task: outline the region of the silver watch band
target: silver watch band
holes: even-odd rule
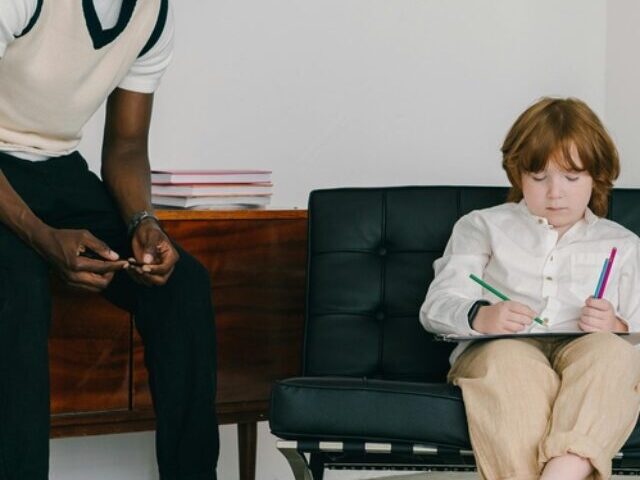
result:
[[[134,214],[129,222],[127,229],[128,235],[132,236],[135,231],[142,221],[149,218],[153,219],[159,226],[159,219],[154,215],[147,211],[139,211]]]

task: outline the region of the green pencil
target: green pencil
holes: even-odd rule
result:
[[[469,277],[476,282],[499,298],[504,301],[509,301],[510,299],[505,295],[501,292],[488,284],[473,274],[470,274]],[[538,317],[534,317],[534,321],[543,326],[547,326],[547,323]]]

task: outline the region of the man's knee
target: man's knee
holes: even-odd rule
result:
[[[48,266],[40,256],[31,251],[21,255],[17,255],[12,263],[5,267],[0,264],[0,287],[3,291],[0,295],[0,300],[10,301],[20,311],[33,310],[34,306],[43,304],[48,305],[51,296]]]
[[[17,356],[23,355],[33,357],[46,353],[47,338],[51,321],[51,297],[48,268],[41,262],[24,262],[24,268],[14,267],[6,268],[0,267],[0,333],[0,348],[7,349]]]
[[[214,320],[213,315],[211,283],[209,273],[205,267],[197,260],[186,252],[180,251],[180,257],[167,283],[161,287],[152,287],[146,290],[142,307],[139,312],[144,317],[139,324],[142,329],[158,327],[158,320],[146,321],[145,318],[162,318],[161,324],[176,335],[191,335],[195,332],[204,335],[212,328]]]
[[[169,280],[177,288],[185,289],[192,294],[200,295],[204,294],[211,295],[211,286],[210,275],[207,269],[196,259],[188,253],[181,251],[180,254],[181,255]]]

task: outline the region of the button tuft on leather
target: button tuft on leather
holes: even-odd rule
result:
[[[380,246],[378,249],[377,253],[381,256],[385,256],[387,254],[387,250],[384,246]]]
[[[385,317],[385,316],[384,312],[380,311],[378,311],[375,315],[375,319],[379,321],[384,319]]]

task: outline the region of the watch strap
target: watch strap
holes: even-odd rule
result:
[[[492,304],[488,301],[484,300],[478,300],[471,306],[467,314],[469,327],[473,329],[473,322],[480,308],[480,307],[485,306],[491,305]]]
[[[135,213],[131,218],[127,227],[128,236],[132,236],[142,221],[148,219],[153,219],[160,226],[159,220],[156,216],[151,213],[147,211],[140,211]]]

